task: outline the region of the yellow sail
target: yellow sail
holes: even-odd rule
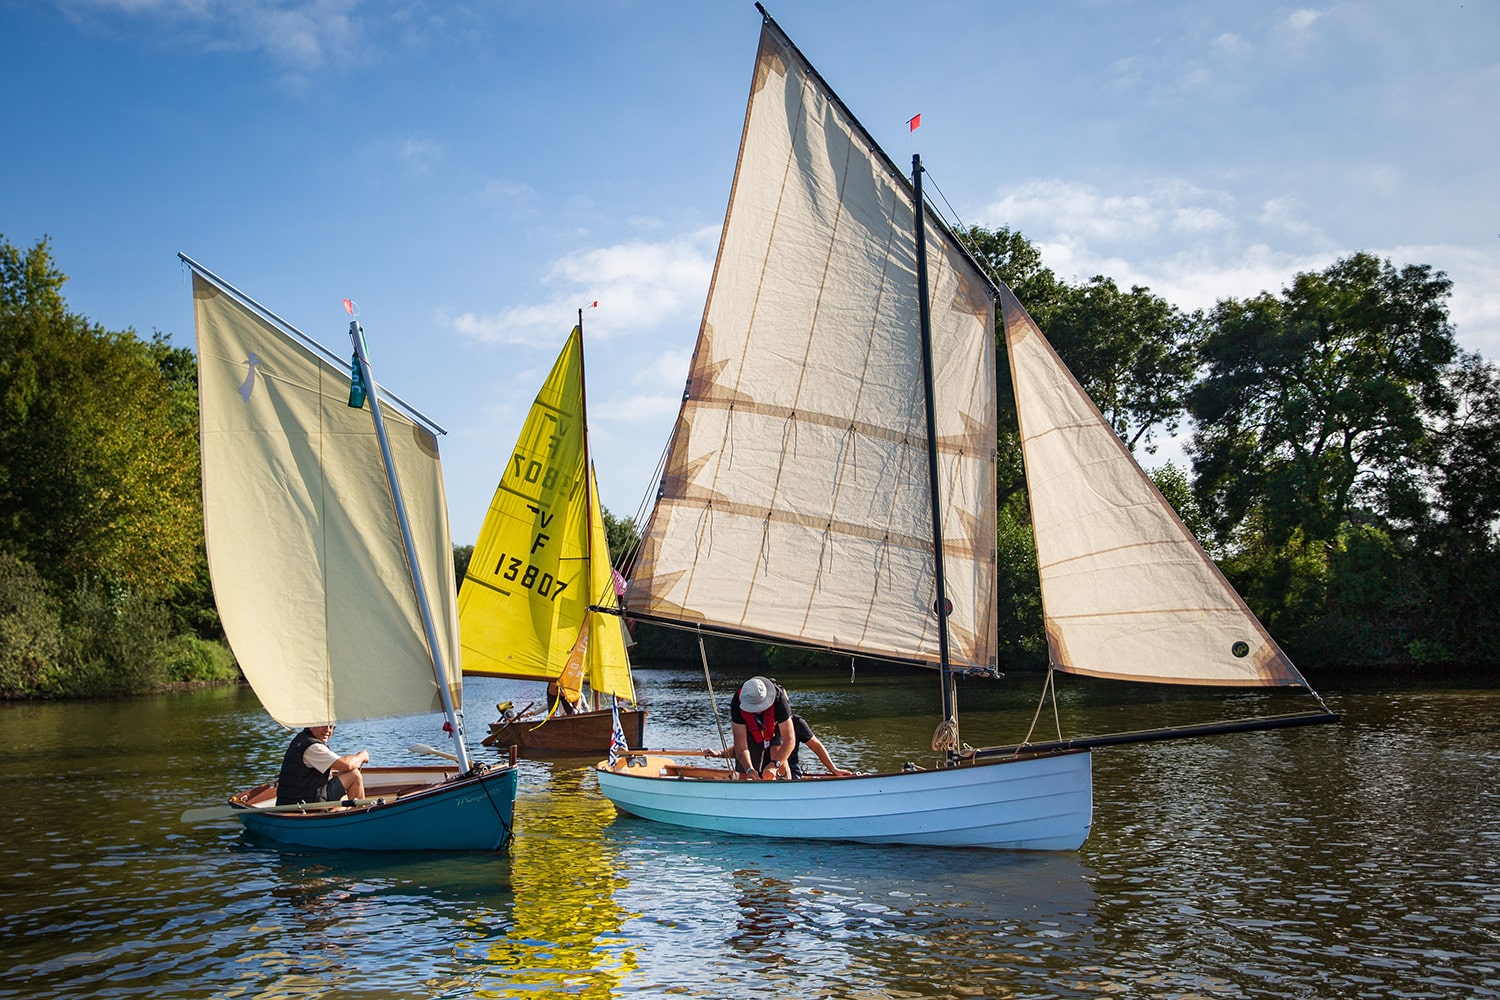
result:
[[[588,611],[590,606],[614,606],[616,599],[602,517],[587,449],[581,328],[575,327],[535,400],[498,485],[479,536],[458,598],[463,673],[543,680],[558,678],[576,647],[583,653],[586,677],[595,692],[635,700],[619,618]],[[588,626],[588,634],[580,644],[580,632]]]

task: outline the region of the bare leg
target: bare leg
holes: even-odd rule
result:
[[[365,791],[362,771],[356,768],[339,775],[345,789],[345,797],[353,799],[365,798]]]

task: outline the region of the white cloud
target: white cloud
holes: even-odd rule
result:
[[[1245,39],[1235,33],[1223,33],[1211,41],[1210,46],[1216,57],[1237,57],[1247,55],[1251,52],[1251,46]]]
[[[423,173],[429,172],[433,162],[441,158],[443,151],[443,145],[420,136],[413,136],[404,141],[400,148],[401,159],[409,164],[415,169]]]
[[[716,226],[658,243],[638,241],[574,253],[555,262],[544,276],[544,283],[559,289],[548,301],[510,307],[493,313],[466,312],[456,316],[440,314],[437,320],[473,340],[538,346],[555,342],[559,316],[570,316],[597,301],[599,309],[588,316],[591,339],[597,341],[649,331],[670,322],[685,322],[701,307],[712,269],[712,256],[719,234]]]
[[[1270,198],[1263,205],[1257,221],[1267,228],[1299,236],[1317,236],[1317,230],[1305,217],[1301,205],[1295,198]]]
[[[1281,20],[1276,29],[1276,33],[1280,40],[1289,47],[1298,48],[1314,43],[1318,38],[1316,26],[1324,15],[1323,11],[1310,8],[1303,8],[1294,11]]]
[[[295,87],[305,87],[313,75],[328,68],[341,70],[370,61],[376,53],[365,23],[355,16],[359,0],[311,0],[290,4],[269,0],[63,0],[58,4],[75,22],[88,23],[114,13],[144,23],[155,33],[212,51],[219,50],[261,52],[280,68],[282,83]]]
[[[659,353],[652,363],[643,367],[637,374],[634,380],[635,385],[653,385],[677,383],[685,383],[688,369],[691,359],[691,350],[670,350]]]
[[[1448,244],[1393,246],[1341,246],[1318,226],[1299,197],[1277,196],[1241,213],[1231,195],[1168,179],[1147,186],[1143,191],[1106,192],[1092,186],[1053,180],[1034,181],[981,210],[980,225],[1017,228],[1036,244],[1046,265],[1066,281],[1083,281],[1100,274],[1109,277],[1122,287],[1141,284],[1183,310],[1208,309],[1224,298],[1248,298],[1264,292],[1278,295],[1298,273],[1322,270],[1357,248],[1390,260],[1397,267],[1418,262],[1446,272],[1455,285],[1448,309],[1463,347],[1500,360],[1500,249],[1494,252]]]
[[[509,204],[524,206],[532,204],[536,197],[536,190],[532,185],[507,178],[498,178],[488,181],[481,190],[479,196],[480,200],[488,203]]]

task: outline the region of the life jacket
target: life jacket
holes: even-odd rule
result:
[[[741,708],[740,712],[745,721],[747,732],[750,738],[760,743],[762,747],[769,747],[778,732],[778,727],[775,717],[775,709],[776,701],[773,697],[772,704],[760,713],[752,713]]]
[[[316,741],[309,729],[303,729],[292,741],[285,754],[277,783],[277,806],[305,802],[322,801],[329,776],[327,771],[318,771],[306,765],[303,761],[304,751]]]
[[[758,743],[761,748],[760,762],[770,760],[770,748],[777,736],[779,729],[775,716],[777,699],[785,699],[790,706],[789,698],[785,690],[779,683],[775,683],[775,696],[765,710],[758,713],[752,713],[741,707],[740,713],[745,722],[748,738]],[[752,764],[756,763],[756,755],[751,751]]]

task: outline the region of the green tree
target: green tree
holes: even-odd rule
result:
[[[1006,284],[1044,331],[1054,309],[1060,304],[1065,285],[1042,262],[1040,250],[1020,232],[1003,226],[992,230],[976,227],[970,227],[955,234],[984,272],[993,280]]]
[[[997,559],[996,572],[998,661],[1002,670],[1041,669],[1047,665],[1048,655],[1044,632],[1035,539],[1024,494],[1015,494],[997,508]]]
[[[460,591],[463,585],[467,569],[473,555],[474,545],[453,545],[453,552],[456,586]]]
[[[1496,530],[1500,520],[1500,369],[1475,354],[1461,354],[1451,373],[1452,405],[1433,428],[1438,452],[1426,486],[1435,498],[1435,515],[1416,532],[1415,552],[1420,555],[1420,579],[1411,589],[1420,601],[1421,627],[1411,639],[1407,650],[1416,662],[1451,661],[1492,664],[1500,653],[1500,547]]]
[[[175,587],[191,587],[198,577],[202,551],[196,436],[196,398],[192,352],[174,348],[160,335],[145,343],[130,332],[110,333],[67,311],[60,290],[67,279],[54,265],[45,239],[23,254],[0,236],[0,544],[30,560],[53,584],[65,587],[93,578],[135,586],[165,598]]]
[[[1064,287],[1052,271],[1043,265],[1039,249],[1018,231],[1003,226],[993,230],[971,227],[955,234],[990,280],[1006,284],[1045,332],[1045,322],[1059,306]],[[1011,376],[1000,317],[997,310],[996,353],[997,384],[1000,388],[997,403],[999,426],[996,456],[997,492],[1002,507],[1011,497],[1024,496],[1025,480],[1014,397],[1010,391]]]
[[[1202,313],[1185,314],[1144,287],[1134,285],[1128,293],[1121,292],[1110,278],[1097,276],[1083,286],[1064,287],[1043,331],[1125,444],[1133,451],[1139,446],[1154,452],[1153,438],[1159,433],[1176,434],[1186,406],[1185,396],[1195,377],[1204,322]]]
[[[601,505],[601,511],[612,565],[621,569],[633,558],[640,541],[639,531],[633,517],[618,518],[610,512],[608,508]]]
[[[13,699],[33,696],[47,689],[57,674],[65,642],[60,608],[43,581],[32,566],[10,553],[0,550],[0,698]]]
[[[1457,351],[1445,304],[1452,283],[1425,265],[1395,266],[1358,252],[1318,274],[1298,274],[1280,299],[1265,293],[1248,301],[1224,300],[1214,309],[1202,348],[1208,372],[1190,394],[1189,405],[1196,427],[1191,445],[1198,495],[1221,541],[1231,542],[1243,526],[1253,524],[1273,549],[1300,533],[1309,544],[1332,543],[1353,517],[1412,524],[1425,516],[1420,477],[1434,457],[1424,418],[1452,406],[1445,374]]]

